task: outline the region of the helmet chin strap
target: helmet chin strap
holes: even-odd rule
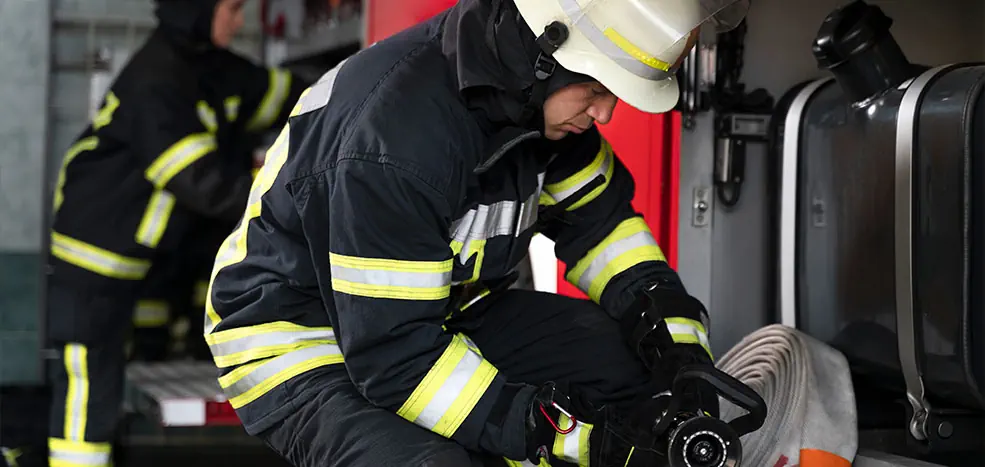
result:
[[[546,101],[550,78],[553,76],[558,65],[552,55],[568,38],[568,28],[562,23],[555,21],[545,27],[544,31],[536,38],[536,42],[541,49],[534,64],[534,69],[536,80],[527,91],[529,96],[521,114],[521,122],[530,123],[533,118],[541,112]],[[519,16],[517,21],[523,21]],[[543,127],[542,123],[537,127]]]

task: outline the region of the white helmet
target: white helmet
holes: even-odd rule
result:
[[[625,102],[644,112],[659,113],[673,109],[679,99],[679,88],[674,75],[681,62],[694,44],[699,27],[706,22],[714,25],[719,32],[727,31],[740,23],[748,10],[750,0],[514,0],[522,17],[535,36],[557,35],[557,29],[562,25],[561,41],[554,41],[553,58],[566,69],[594,78]]]

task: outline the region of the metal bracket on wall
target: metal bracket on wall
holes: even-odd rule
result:
[[[711,221],[713,202],[714,197],[712,196],[713,190],[711,187],[696,187],[693,191],[692,214],[692,227],[707,227]]]

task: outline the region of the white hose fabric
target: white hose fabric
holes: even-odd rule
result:
[[[742,437],[744,467],[823,467],[850,466],[857,452],[857,418],[854,394],[847,361],[839,351],[795,329],[781,325],[770,325],[751,333],[719,359],[716,366],[749,386],[767,402],[767,417],[762,429]],[[721,414],[722,420],[729,421],[745,413],[742,409],[722,399]]]

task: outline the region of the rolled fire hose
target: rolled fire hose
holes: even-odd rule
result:
[[[763,398],[767,406],[766,421],[760,429],[742,437],[742,465],[760,467],[849,467],[857,451],[857,419],[853,388],[847,361],[839,351],[795,329],[781,325],[770,325],[749,334],[717,361],[718,368],[750,387]],[[722,420],[729,421],[746,412],[722,398],[720,414]]]

